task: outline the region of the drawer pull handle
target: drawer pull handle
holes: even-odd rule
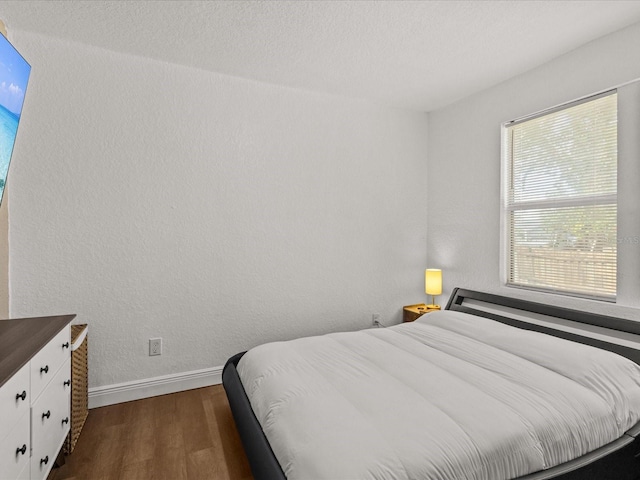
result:
[[[66,418],[62,420],[62,424],[65,425],[63,424],[68,424],[69,422],[69,417],[66,417]]]
[[[49,458],[47,455],[46,457],[40,460],[40,464],[42,465],[43,464],[47,465],[49,460]]]
[[[69,344],[70,346],[69,342],[65,342],[67,343],[62,344],[62,348],[65,349],[65,348],[69,348]]]
[[[46,419],[50,418],[51,412],[50,414],[50,410],[46,411],[48,412],[42,414],[42,418],[48,418]]]
[[[44,372],[45,374],[48,373],[49,369],[48,365],[44,366],[46,367],[41,367],[40,372],[42,373]]]
[[[26,444],[22,444],[24,445],[20,448],[17,448],[16,451],[16,456],[20,454],[24,455],[25,454],[27,449]]]
[[[26,392],[27,391],[22,390],[24,391],[20,394],[16,394],[16,402],[19,398],[20,399],[24,401],[25,400],[27,395]]]
[[[69,380],[67,380],[63,382],[64,387],[65,386],[69,386],[71,385],[71,381]]]

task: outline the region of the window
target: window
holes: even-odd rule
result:
[[[505,124],[503,130],[503,218],[506,252],[506,285],[609,300],[615,299],[617,264],[617,92],[612,91],[534,116]]]

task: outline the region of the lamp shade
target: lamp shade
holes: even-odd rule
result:
[[[425,269],[425,293],[429,295],[440,295],[442,292],[442,271],[439,269]]]

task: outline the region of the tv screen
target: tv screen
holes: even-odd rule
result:
[[[5,185],[23,105],[31,67],[4,36],[0,33],[0,204],[4,195]]]

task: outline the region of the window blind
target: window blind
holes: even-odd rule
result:
[[[617,93],[613,91],[527,119],[505,125],[505,142],[503,146],[506,170],[505,220],[507,240],[507,284],[517,286],[604,299],[614,299],[616,294],[617,228]]]

